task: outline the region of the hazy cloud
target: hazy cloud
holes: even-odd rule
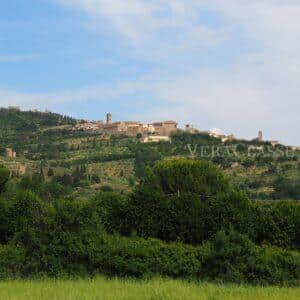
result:
[[[181,118],[195,120],[200,126],[203,114],[208,123],[247,135],[259,128],[265,128],[273,138],[278,137],[285,141],[300,143],[296,133],[299,129],[298,119],[300,91],[299,87],[300,73],[300,2],[296,0],[255,0],[251,1],[239,0],[218,0],[200,1],[188,0],[184,1],[168,0],[145,1],[141,0],[58,0],[59,2],[84,11],[92,18],[95,25],[104,19],[131,45],[136,52],[146,57],[161,59],[161,57],[174,58],[180,53],[184,55],[194,55],[196,61],[197,55],[192,49],[200,50],[204,47],[213,47],[231,38],[234,46],[239,47],[239,42],[246,41],[256,49],[236,56],[235,61],[224,69],[213,68],[204,70],[196,67],[186,74],[176,74],[176,66],[170,70],[170,76],[163,76],[158,73],[150,75],[154,78],[158,76],[161,82],[151,86],[156,96],[162,100],[162,105],[168,105],[168,113],[181,113]],[[210,22],[201,18],[203,11],[212,13],[216,20]],[[163,114],[161,109],[157,114]],[[233,36],[238,32],[238,37]],[[182,116],[184,111],[186,118]]]
[[[141,106],[140,117],[149,118],[154,114],[158,117],[172,117],[180,119],[185,122],[190,120],[201,128],[219,127],[242,136],[254,136],[258,129],[265,129],[269,138],[277,138],[287,143],[300,144],[299,129],[300,91],[299,87],[300,73],[300,2],[296,0],[206,0],[200,1],[190,0],[51,0],[70,8],[80,10],[89,17],[91,29],[102,35],[111,34],[118,38],[121,47],[126,55],[155,62],[153,70],[138,81],[114,82],[105,86],[101,84],[70,91],[59,91],[53,94],[18,94],[11,92],[0,92],[0,100],[17,103],[21,101],[27,105],[31,103],[60,103],[60,101],[85,101],[91,99],[112,99],[119,101],[128,94],[153,96],[160,103],[160,107],[154,106],[151,110],[143,111]],[[220,57],[224,54],[223,62],[201,67],[196,63],[205,51],[217,49]],[[226,57],[231,50],[234,54],[230,61]],[[189,60],[189,66],[184,64]]]

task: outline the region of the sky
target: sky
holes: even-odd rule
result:
[[[12,0],[0,2],[0,106],[18,105],[23,109],[37,108],[42,110],[46,109],[80,118],[95,120],[104,119],[106,112],[111,112],[114,120],[135,120],[147,122],[170,119],[179,121],[181,127],[188,122],[202,130],[217,128],[228,134],[232,133],[241,138],[256,138],[258,130],[263,130],[266,139],[277,140],[290,145],[300,145],[300,0],[99,0]]]

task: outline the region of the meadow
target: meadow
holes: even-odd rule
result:
[[[250,300],[278,299],[282,300],[287,299],[291,300],[300,298],[300,288],[259,287],[253,287],[240,285],[201,283],[191,283],[182,281],[165,279],[155,279],[147,281],[141,281],[126,279],[107,279],[103,277],[99,277],[89,280],[53,280],[31,281],[8,281],[0,283],[0,299],[11,300],[115,300],[133,300],[137,299],[162,300],[199,300],[203,299],[208,300],[225,300],[229,299]]]

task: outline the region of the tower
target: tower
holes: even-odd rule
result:
[[[106,124],[110,124],[112,120],[112,117],[111,113],[107,113],[106,116]]]
[[[257,137],[258,141],[263,141],[263,132],[260,130],[258,133],[258,139]]]

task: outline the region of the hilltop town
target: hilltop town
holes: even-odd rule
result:
[[[235,134],[225,135],[218,129],[214,129],[207,131],[202,131],[189,124],[186,124],[184,129],[178,128],[178,121],[171,120],[156,122],[148,124],[145,124],[141,122],[133,121],[118,121],[112,122],[112,113],[107,113],[105,122],[101,121],[88,121],[82,120],[77,122],[73,129],[74,130],[90,131],[110,135],[123,135],[131,137],[139,137],[145,143],[149,142],[170,141],[172,134],[182,131],[192,134],[203,134],[220,139],[223,142],[236,140]],[[256,138],[252,139],[260,142],[264,142],[263,133],[260,129]],[[280,143],[277,141],[268,141],[274,146]]]
[[[240,139],[233,135],[224,135],[219,129],[213,129],[206,131],[200,130],[187,123],[182,129],[176,121],[163,121],[150,123],[133,121],[115,121],[109,112],[104,121],[90,121],[80,120],[48,111],[40,111],[36,110],[22,111],[18,107],[0,108],[0,163],[8,167],[11,172],[12,176],[22,176],[30,174],[41,173],[46,178],[55,176],[59,180],[77,180],[75,175],[79,167],[85,170],[82,184],[76,187],[82,196],[86,193],[95,194],[100,187],[109,185],[115,189],[126,192],[130,190],[137,178],[143,175],[147,167],[152,165],[158,160],[175,157],[188,157],[211,160],[232,175],[232,180],[238,184],[242,183],[249,187],[249,195],[254,199],[279,197],[278,193],[274,188],[278,183],[283,170],[288,182],[293,186],[298,174],[298,158],[300,154],[297,148],[284,146],[275,141],[266,141],[261,130],[253,140]],[[264,155],[269,153],[268,148],[272,145],[272,156]],[[211,149],[207,152],[202,151],[207,145]],[[226,152],[231,149],[236,149],[236,153]],[[299,198],[289,194],[288,198]]]
[[[197,129],[189,124],[186,124],[184,129],[178,128],[178,122],[173,120],[161,121],[148,124],[145,124],[141,122],[133,121],[117,121],[113,122],[111,113],[107,113],[105,122],[101,121],[86,121],[82,120],[78,122],[73,128],[73,130],[92,131],[101,133],[109,135],[124,135],[133,137],[137,136],[141,138],[143,142],[147,142],[170,141],[171,136],[175,133],[180,131],[184,131],[192,134],[201,133],[218,138],[222,139],[223,142],[230,140],[234,140],[235,136],[232,134],[227,136],[223,134],[217,130],[205,131],[201,131]]]
[[[124,135],[132,137],[140,137],[144,142],[157,141],[170,141],[170,136],[178,131],[178,122],[170,120],[166,121],[156,122],[149,124],[145,124],[140,122],[134,121],[119,121],[113,122],[111,113],[107,113],[105,122],[101,121],[95,122],[83,121],[85,120],[80,121],[74,126],[73,130],[93,131],[109,135]]]
[[[82,131],[107,135],[116,135],[132,137],[138,137],[143,143],[156,142],[171,142],[172,135],[179,132],[184,132],[192,134],[202,134],[219,139],[223,142],[238,140],[242,140],[246,141],[246,139],[237,138],[234,134],[225,135],[220,129],[215,128],[208,130],[201,130],[190,124],[186,124],[183,129],[178,127],[178,122],[173,120],[160,121],[146,124],[138,121],[113,121],[111,112],[106,114],[105,121],[101,120],[97,121],[90,121],[82,119],[80,120],[72,119],[71,117],[65,116],[63,117],[74,121],[72,126],[66,124],[61,118],[62,116],[47,109],[41,111],[36,108],[33,108],[28,111],[24,111],[18,106],[9,106],[6,108],[0,108],[3,111],[19,113],[32,113],[30,115],[59,116],[56,128],[60,127],[74,131]],[[265,140],[263,136],[263,131],[259,129],[257,136],[249,141],[267,142],[274,146],[281,144],[278,140]],[[15,158],[17,154],[11,149],[9,148],[5,150],[8,157]],[[294,151],[299,151],[300,147],[288,145],[287,147]]]
[[[143,143],[156,142],[170,142],[172,135],[178,132],[184,132],[192,134],[202,134],[219,139],[223,142],[238,140],[234,134],[228,134],[230,135],[223,134],[221,130],[216,128],[209,130],[200,130],[190,124],[186,124],[184,128],[178,128],[178,121],[170,120],[149,123],[145,123],[137,121],[113,121],[112,114],[107,112],[104,122],[103,120],[96,121],[80,120],[74,120],[74,124],[70,127],[70,125],[64,125],[63,122],[58,121],[58,126],[62,125],[66,129],[70,129],[73,131],[82,131],[102,134],[107,135],[116,135],[132,137],[138,137]],[[250,141],[265,142],[269,142],[273,147],[281,143],[276,140],[265,140],[263,137],[263,131],[259,129],[258,135]],[[32,114],[51,115],[53,113],[47,109],[40,111],[34,108],[29,111]],[[10,106],[5,110],[12,112],[22,112],[21,108],[17,106]],[[16,153],[11,149],[7,149],[7,155],[12,158],[16,156]],[[299,147],[289,146],[293,150],[299,150]]]

